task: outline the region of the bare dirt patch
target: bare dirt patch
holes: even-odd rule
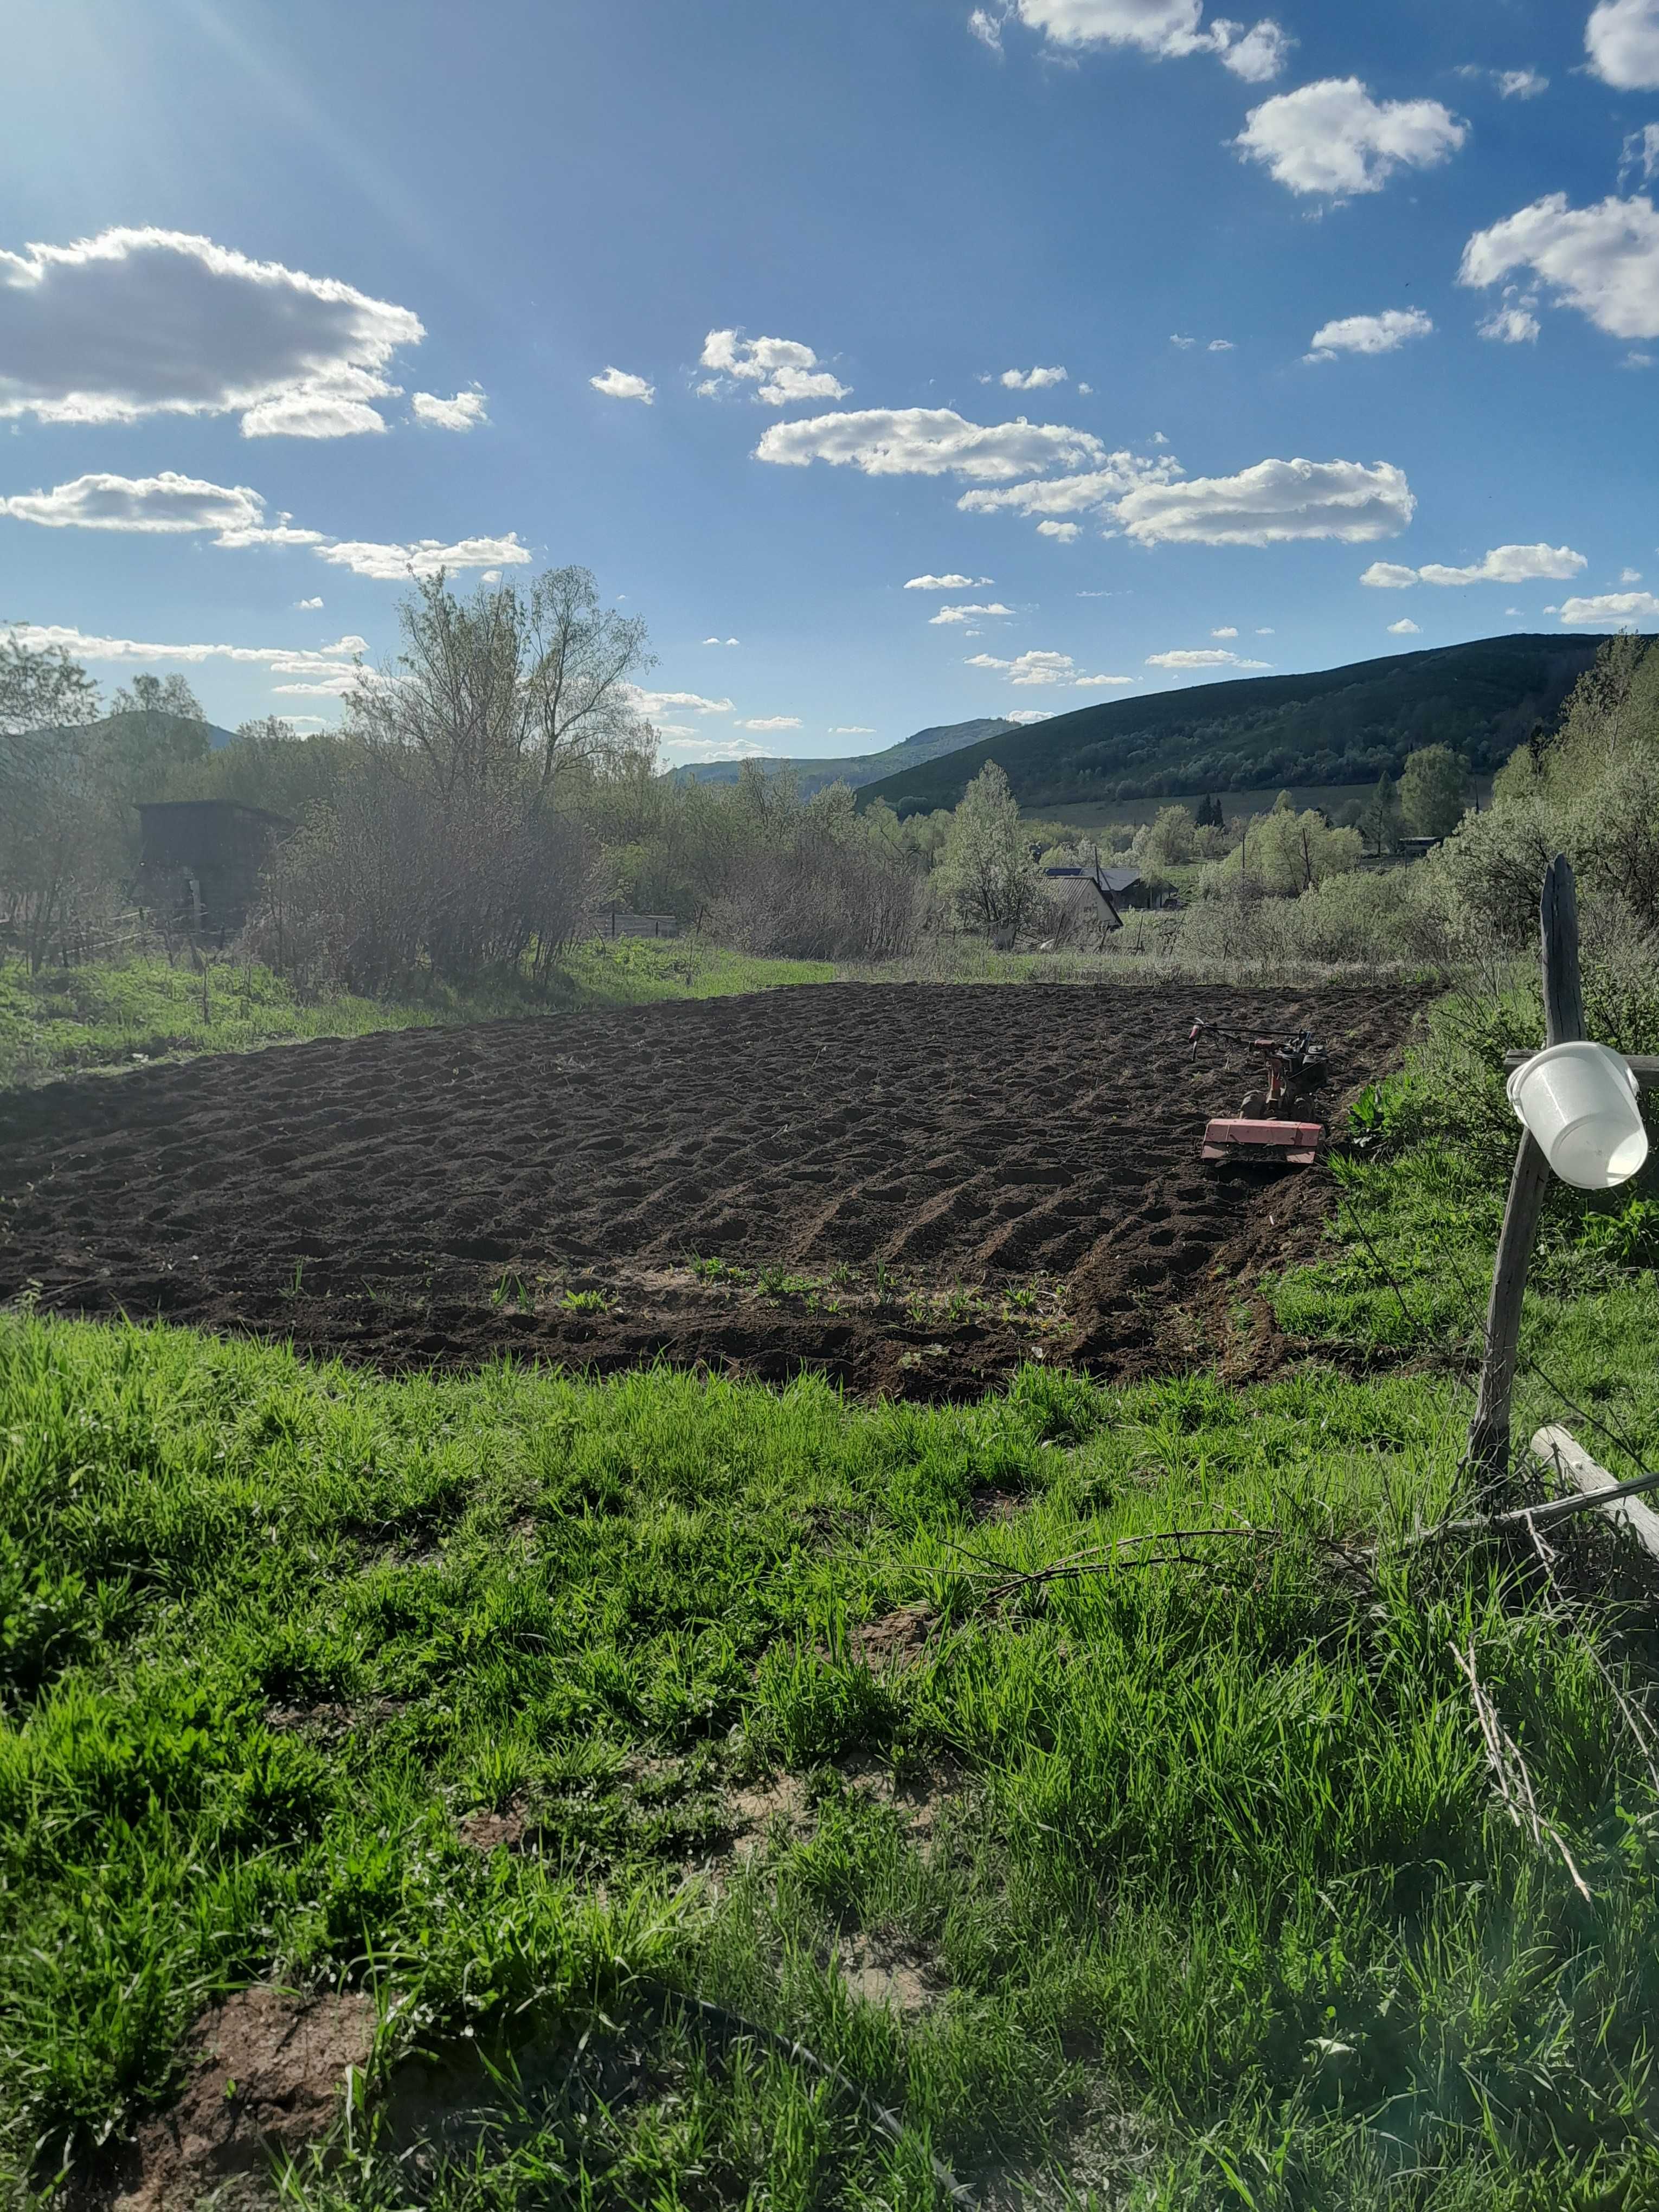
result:
[[[839,1960],[842,1978],[852,1992],[863,2000],[907,2017],[920,2014],[943,1996],[943,1985],[917,1954],[902,1948],[891,1949],[868,1935],[860,1935],[842,1945]]]
[[[811,1811],[804,1784],[798,1777],[786,1774],[743,1786],[728,1793],[726,1804],[731,1832],[736,1841],[732,1856],[741,1861],[754,1856],[778,1822],[792,1835],[805,1832],[811,1822]]]
[[[488,1854],[498,1848],[517,1850],[525,1839],[528,1824],[526,1814],[515,1806],[504,1812],[483,1808],[465,1815],[456,1823],[459,1838],[480,1853]]]
[[[327,2130],[338,2114],[348,2069],[367,2067],[374,2042],[376,2012],[369,1998],[354,1993],[303,1997],[266,1986],[234,1995],[199,2021],[189,2038],[189,2077],[176,2105],[139,2132],[137,2179],[130,2193],[116,2200],[116,2212],[176,2212],[238,2178],[262,2178],[274,2154],[296,2152]]]
[[[0,1102],[0,1298],[27,1293],[51,1310],[143,1315],[292,1338],[303,1347],[389,1366],[471,1364],[504,1352],[605,1371],[659,1358],[774,1381],[812,1368],[860,1394],[971,1398],[1033,1357],[1066,1361],[1115,1378],[1159,1371],[1224,1349],[1211,1284],[1266,1265],[1334,1202],[1326,1171],[1210,1170],[1197,1158],[1205,1120],[1237,1109],[1259,1065],[1242,1050],[1187,1049],[1193,1017],[1276,1032],[1306,1024],[1330,1045],[1334,1097],[1394,1064],[1419,1001],[1399,992],[830,985],[720,1000],[298,1045],[14,1093]]]
[[[846,1638],[850,1656],[874,1672],[894,1671],[915,1664],[925,1652],[936,1616],[927,1603],[915,1603],[850,1629]]]

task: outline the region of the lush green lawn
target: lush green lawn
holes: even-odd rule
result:
[[[1399,1533],[1454,1502],[1462,1413],[1449,1384],[1419,1376],[1353,1383],[1326,1370],[1243,1392],[1197,1378],[1116,1393],[1031,1369],[1007,1398],[963,1411],[854,1407],[817,1382],[774,1393],[658,1371],[597,1385],[501,1369],[470,1380],[379,1379],[184,1333],[46,1322],[0,1317],[0,2139],[14,2179],[88,2160],[173,2091],[185,2030],[213,1995],[255,1979],[366,1988],[383,2008],[382,2064],[412,2042],[556,2049],[568,2094],[552,2113],[459,2148],[423,2194],[445,2206],[928,2203],[928,2145],[977,2187],[1160,2208],[1634,2208],[1659,2199],[1655,2082],[1659,1801],[1584,1644],[1515,1557],[1479,1544],[1404,1553]],[[1453,1642],[1475,1662],[1593,1896],[1511,1824],[1495,1798]],[[901,2149],[811,2066],[751,2045],[744,2065],[665,1999],[690,1992],[803,2041],[908,2121]],[[991,1597],[996,1581],[1118,1535],[1253,1524],[1283,1535],[1195,1540],[1188,1557]],[[311,2201],[401,2206],[414,2185],[358,2118],[353,2160],[295,2185]],[[921,1604],[926,1645],[890,1665],[860,1644],[860,1626]],[[1645,1686],[1654,1650],[1595,1607],[1583,1616],[1621,1674]],[[481,1807],[522,1816],[523,1845],[481,1852],[457,1831]]]
[[[380,1030],[560,1012],[579,1006],[704,997],[830,979],[836,971],[827,963],[758,960],[696,943],[625,940],[574,947],[543,991],[507,981],[465,993],[441,988],[406,1000],[373,1000],[344,995],[301,1000],[288,981],[261,967],[215,966],[210,971],[204,1013],[203,978],[186,966],[171,967],[161,957],[46,971],[33,978],[17,966],[0,967],[0,1085],[84,1068],[113,1068],[167,1055],[241,1049],[297,1038],[360,1036]]]

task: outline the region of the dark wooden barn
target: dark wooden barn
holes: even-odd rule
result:
[[[206,799],[139,804],[142,839],[141,893],[148,902],[201,934],[222,937],[240,928],[258,894],[261,873],[275,848],[295,826],[286,817],[238,801]]]

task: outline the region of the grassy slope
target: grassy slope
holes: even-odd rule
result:
[[[1085,708],[894,774],[860,790],[860,805],[879,799],[903,811],[954,806],[969,779],[991,758],[1003,768],[1021,805],[1040,811],[1056,804],[1261,786],[1373,779],[1385,764],[1397,773],[1407,752],[1419,744],[1446,741],[1465,752],[1478,771],[1494,768],[1527,736],[1536,714],[1549,714],[1592,657],[1601,639],[1518,635],[1378,659],[1308,674],[1237,679]]]
[[[1382,1540],[1453,1499],[1461,1419],[1448,1385],[1321,1374],[1240,1392],[1199,1378],[1115,1394],[1037,1370],[978,1409],[853,1408],[815,1382],[779,1395],[656,1372],[597,1385],[501,1370],[470,1380],[379,1379],[176,1331],[112,1329],[0,1316],[0,2137],[15,2177],[35,2142],[88,2148],[168,2099],[185,2027],[215,1993],[258,1978],[365,1985],[394,2014],[385,2044],[540,2039],[591,2075],[620,2047],[644,2054],[629,2092],[476,2147],[432,2198],[451,2206],[930,2203],[919,2140],[899,2154],[807,2069],[770,2057],[727,2070],[663,2011],[663,1989],[696,1992],[803,2040],[881,2097],[976,2179],[1060,2175],[1141,2207],[1635,2208],[1659,2193],[1652,2079],[1659,1805],[1583,1646],[1495,1551],[1393,1555],[1375,1582],[1332,1572],[1322,1539]],[[1245,1522],[1289,1532],[1282,1547],[1230,1545],[1226,1564],[1146,1565],[990,1605],[979,1566],[1033,1566],[1123,1533]],[[1595,1899],[1501,1815],[1449,1643],[1468,1644]],[[921,1661],[900,1673],[860,1664],[849,1631],[917,1601],[936,1618]],[[747,1868],[728,1853],[735,1789],[793,1777],[803,1817],[779,1820]],[[907,2024],[855,1992],[845,1960],[906,1960],[933,1997]],[[371,2154],[303,2191],[316,2201],[405,2204],[409,2181]],[[480,1856],[455,1831],[475,1807],[524,1810],[541,1850]],[[925,1841],[864,1780],[930,1776],[942,1799]],[[1619,1662],[1645,1683],[1653,1655],[1626,1641]]]
[[[546,993],[501,985],[469,993],[445,989],[408,1001],[371,1000],[343,995],[301,1001],[286,981],[261,968],[213,969],[209,979],[209,1015],[203,1017],[201,977],[160,959],[46,971],[32,979],[17,967],[0,967],[0,1085],[77,1069],[120,1066],[140,1058],[245,1048],[299,1037],[358,1036],[388,1028],[453,1024],[564,1010],[574,1006],[714,995],[830,979],[836,970],[828,963],[755,959],[702,945],[624,940],[572,949]]]

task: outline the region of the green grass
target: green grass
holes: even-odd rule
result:
[[[300,996],[289,981],[261,967],[215,966],[210,972],[205,1018],[201,975],[158,957],[46,971],[33,978],[17,966],[0,966],[0,1086],[82,1070],[109,1069],[203,1052],[239,1051],[279,1042],[568,1011],[571,1007],[707,997],[831,979],[830,964],[755,959],[697,943],[625,940],[573,947],[544,991],[508,977],[465,992],[442,987],[403,1000]]]
[[[13,2185],[96,2156],[175,2091],[186,2027],[215,1995],[259,1978],[372,1990],[386,2020],[379,2064],[407,2045],[553,2051],[569,2094],[554,2112],[459,2146],[417,2185],[360,2115],[344,2163],[296,2178],[294,2201],[369,2206],[924,2206],[927,2147],[1003,2203],[1028,2182],[1053,2201],[1280,2212],[1607,2212],[1656,2200],[1659,1802],[1584,1644],[1513,1558],[1482,1546],[1403,1553],[1397,1534],[1454,1503],[1462,1413],[1449,1382],[1310,1373],[1243,1391],[1199,1376],[1117,1392],[1031,1368],[1006,1397],[967,1409],[848,1406],[816,1381],[776,1393],[655,1370],[597,1383],[497,1368],[470,1379],[379,1378],[246,1343],[0,1315],[0,2155]],[[1451,1643],[1468,1646],[1593,1898],[1511,1825],[1494,1798]],[[1194,1545],[1190,1558],[988,1598],[997,1577],[1123,1534],[1249,1523],[1284,1535]],[[805,2044],[908,2122],[899,2149],[813,2069],[771,2051],[731,2058],[672,2008],[671,1992],[696,1993]],[[855,1627],[916,1603],[932,1608],[927,1648],[902,1672],[860,1661]],[[858,1994],[844,1967],[852,1954],[912,1961],[932,2000],[906,2021]],[[774,1777],[795,1793],[746,1865],[731,1853],[734,1793]],[[1638,1614],[1582,1615],[1638,1690],[1656,1667]],[[518,1808],[536,1849],[480,1854],[456,1823],[479,1808]],[[884,1784],[908,1779],[934,1813],[923,1833]],[[1382,1552],[1341,1567],[1332,1541]]]
[[[1492,1000],[1444,1000],[1431,1014],[1426,1038],[1409,1053],[1404,1070],[1362,1101],[1357,1128],[1364,1145],[1334,1161],[1340,1191],[1325,1257],[1285,1276],[1270,1291],[1281,1325],[1300,1336],[1388,1359],[1413,1355],[1468,1377],[1479,1368],[1494,1252],[1520,1129],[1504,1091],[1504,1052],[1535,1046],[1543,1025],[1534,999],[1523,993]],[[1595,1456],[1627,1475],[1639,1469],[1620,1440],[1659,1449],[1659,1145],[1632,1185],[1593,1197],[1551,1180],[1525,1294],[1514,1430],[1522,1443],[1541,1420],[1564,1420]],[[1638,1010],[1635,1029],[1620,1036],[1616,1018],[1591,1022],[1624,1050],[1652,1050],[1651,1015]]]

